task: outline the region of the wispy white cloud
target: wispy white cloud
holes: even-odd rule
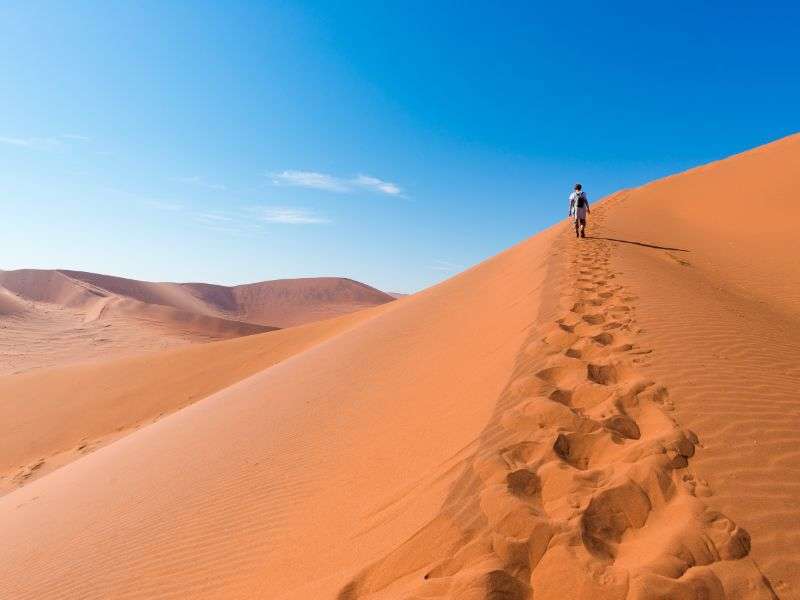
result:
[[[396,184],[373,177],[365,175],[359,175],[351,181],[355,185],[365,189],[391,195],[398,195],[401,193],[401,189]]]
[[[7,145],[34,150],[53,150],[62,147],[66,145],[65,140],[74,141],[89,141],[88,137],[76,134],[65,134],[63,135],[42,137],[28,136],[23,137],[9,136],[0,136],[0,143]]]
[[[348,191],[348,187],[344,181],[330,175],[311,171],[286,170],[281,172],[271,174],[272,180],[276,185],[286,185],[310,188],[336,192],[343,192]]]
[[[200,225],[203,229],[220,233],[229,234],[239,236],[243,236],[252,237],[252,232],[246,230],[240,227],[234,226],[224,226],[209,224],[201,223]]]
[[[271,173],[270,176],[274,184],[303,187],[341,193],[357,190],[363,190],[395,196],[401,195],[402,190],[398,185],[368,175],[360,174],[352,178],[342,178],[327,174],[311,171],[286,170],[278,173]]]
[[[184,208],[181,204],[165,201],[154,199],[145,199],[141,202],[149,207],[164,211],[175,212],[181,211]]]
[[[437,259],[428,267],[433,270],[452,272],[456,272],[464,270],[466,267],[463,265],[458,264],[443,260],[439,260]]]
[[[262,221],[269,223],[297,225],[330,223],[330,220],[315,213],[307,209],[300,208],[269,206],[271,207],[259,207],[257,214],[257,218]]]
[[[191,214],[191,217],[198,221],[211,224],[220,223],[227,223],[235,221],[234,217],[215,212],[197,212]]]
[[[189,185],[215,190],[225,190],[226,186],[220,184],[208,182],[205,178],[198,176],[193,176],[189,177],[177,177],[173,178],[173,181]]]
[[[0,143],[23,148],[38,150],[50,150],[62,146],[64,141],[57,137],[18,137],[0,136]]]

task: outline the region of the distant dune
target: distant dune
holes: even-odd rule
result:
[[[0,316],[9,315],[16,315],[26,312],[28,308],[25,302],[15,294],[0,286]]]
[[[41,367],[156,350],[259,333],[333,317],[392,301],[392,297],[364,284],[343,278],[312,278],[269,281],[233,287],[204,284],[154,283],[77,271],[24,269],[15,271],[0,271],[0,315],[21,317],[3,321],[6,335],[0,340],[1,374]]]
[[[97,371],[44,372],[0,378],[0,394],[17,399],[2,419],[25,415],[4,431],[7,476],[23,484],[0,498],[0,597],[19,599],[137,598],[404,599],[750,599],[797,598],[800,587],[800,469],[796,458],[800,441],[800,273],[794,223],[800,209],[790,196],[800,165],[800,135],[614,196],[592,206],[588,239],[576,240],[569,223],[561,223],[433,288],[393,303],[330,321],[95,367]],[[282,296],[272,288],[225,293],[213,286],[126,287],[125,297],[188,312],[190,301],[251,323],[247,299]],[[121,283],[69,275],[79,282],[121,295]],[[81,456],[80,427],[105,444]],[[37,478],[50,456],[73,453],[65,465]],[[299,285],[284,293],[313,305],[320,296]],[[74,288],[61,301],[82,303],[86,298]],[[128,436],[107,440],[117,422]]]
[[[59,272],[77,282],[121,296],[134,299],[144,303],[168,306],[188,312],[276,327],[288,327],[346,313],[392,301],[391,296],[367,285],[349,279],[330,277],[275,280],[231,287],[200,283],[152,283],[89,273],[65,270]]]

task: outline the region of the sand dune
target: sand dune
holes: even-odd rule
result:
[[[800,207],[790,199],[800,167],[800,136],[796,135],[749,152],[620,195],[610,206],[604,236],[665,248],[613,242],[616,262],[637,301],[643,340],[656,350],[646,366],[647,373],[668,385],[678,420],[698,433],[702,447],[692,462],[707,503],[743,524],[752,536],[753,555],[781,598],[800,598],[800,501],[800,465],[797,460],[800,443],[800,293],[800,242],[793,231]]]
[[[391,296],[364,284],[346,278],[307,278],[267,281],[230,287],[199,283],[153,283],[75,271],[61,271],[66,275],[75,280],[120,296],[137,300],[144,303],[168,306],[184,311],[270,326],[287,327],[322,319],[385,303],[393,300]]]
[[[363,284],[342,278],[318,278],[270,281],[234,287],[198,284],[153,283],[75,271],[26,270],[0,271],[0,314],[5,335],[0,340],[0,375],[38,368],[141,353],[269,331],[282,327],[316,321],[389,302],[394,298]]]
[[[797,243],[786,234],[797,206],[782,202],[784,220],[773,219],[800,161],[800,135],[745,154],[611,197],[593,209],[589,239],[578,241],[564,222],[429,290],[404,298],[293,351],[236,374],[233,384],[213,392],[226,367],[219,366],[205,397],[0,498],[0,598],[336,598],[340,600],[420,598],[745,599],[798,597],[797,509],[800,479],[795,465],[800,407],[797,395],[799,341]],[[184,389],[176,374],[194,369],[190,358],[179,369],[160,364],[178,391]],[[119,416],[136,404],[134,391]]]
[[[21,314],[27,311],[28,307],[24,300],[20,298],[15,294],[0,286],[0,316],[14,315]]]
[[[287,327],[342,314],[392,301],[393,297],[365,284],[348,279],[331,277],[276,280],[230,287],[200,283],[176,283],[148,282],[79,271],[22,269],[15,271],[0,271],[0,284],[20,297],[25,299],[84,309],[89,315],[95,315],[103,309],[110,309],[109,300],[122,299],[136,300],[143,304],[165,306],[189,313],[276,327]]]
[[[372,316],[370,309],[293,328],[206,344],[194,345],[162,352],[34,371],[20,375],[0,377],[0,473],[0,493],[16,488],[81,457],[141,427],[306,349]]]

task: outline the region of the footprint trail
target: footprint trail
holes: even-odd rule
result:
[[[575,240],[567,231],[559,242],[566,264],[562,279],[563,314],[544,328],[537,328],[520,353],[512,378],[498,401],[497,410],[436,519],[388,555],[359,574],[339,593],[339,600],[383,597],[522,600],[531,598],[636,600],[649,598],[692,599],[769,599],[777,597],[749,556],[750,538],[746,531],[705,504],[702,498],[710,494],[706,484],[695,479],[688,467],[699,439],[671,417],[672,405],[667,388],[643,377],[639,367],[649,359],[651,349],[641,347],[637,341],[636,298],[625,290],[611,266],[612,244],[600,239]],[[602,223],[603,206],[593,210],[593,228]]]

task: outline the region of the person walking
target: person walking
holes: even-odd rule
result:
[[[587,216],[590,212],[588,198],[586,194],[582,189],[582,185],[578,183],[574,185],[574,190],[569,197],[569,216],[574,218],[576,237],[586,238],[585,231]]]

